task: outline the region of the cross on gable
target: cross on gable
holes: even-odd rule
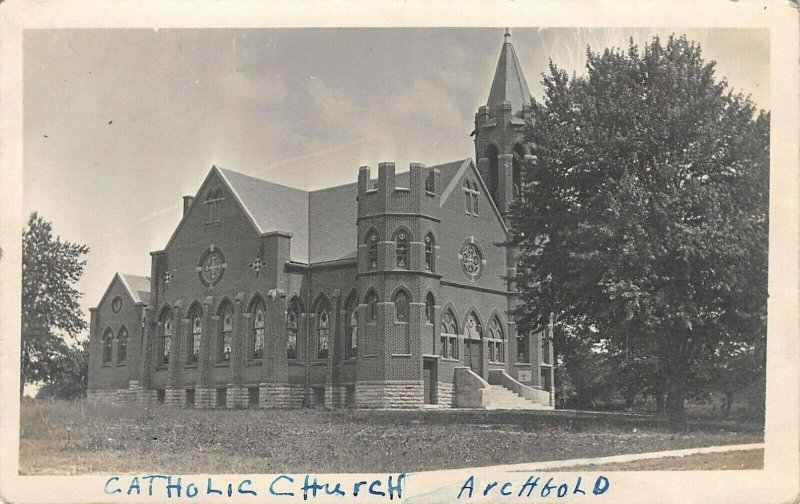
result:
[[[257,255],[254,261],[248,265],[251,268],[255,271],[257,277],[259,276],[261,267],[266,265],[267,263],[261,260],[259,256]]]
[[[167,288],[172,278],[174,278],[174,274],[168,270],[164,273],[163,281],[165,290]]]

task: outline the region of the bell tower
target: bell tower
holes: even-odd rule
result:
[[[487,103],[479,108],[475,116],[475,128],[474,132],[477,166],[499,210],[504,217],[521,184],[521,164],[526,153],[522,142],[525,119],[530,110],[531,100],[530,92],[512,43],[510,31],[507,27]]]

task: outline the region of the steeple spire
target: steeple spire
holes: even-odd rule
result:
[[[512,113],[517,113],[523,109],[523,104],[531,102],[530,92],[521,67],[513,46],[510,40],[511,36],[509,28],[505,29],[504,42],[502,47],[487,103],[489,114],[493,115],[498,105],[506,100],[512,104]]]

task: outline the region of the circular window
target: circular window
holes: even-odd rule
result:
[[[112,306],[111,304],[112,312],[117,313],[121,310],[122,306],[122,301],[121,297],[117,296],[112,301]]]
[[[485,261],[479,248],[476,244],[471,241],[467,241],[462,247],[459,257],[464,273],[473,281],[477,280],[481,275]]]
[[[221,279],[227,266],[224,256],[220,250],[212,246],[204,253],[197,268],[199,279],[206,286],[215,286]]]

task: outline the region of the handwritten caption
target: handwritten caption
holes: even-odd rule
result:
[[[105,481],[104,492],[109,495],[165,498],[169,499],[194,498],[200,496],[212,496],[231,497],[235,496],[300,497],[304,500],[325,496],[352,497],[366,496],[379,497],[390,500],[402,499],[407,479],[406,472],[377,479],[366,479],[348,483],[337,481],[325,481],[312,475],[294,477],[286,474],[279,475],[265,485],[257,485],[250,479],[245,478],[233,481],[225,481],[209,477],[201,482],[182,476],[156,474],[127,476],[110,476]],[[602,475],[585,482],[581,475],[572,480],[559,480],[554,477],[532,475],[517,481],[480,481],[470,474],[460,486],[457,494],[452,496],[455,500],[464,501],[496,495],[514,498],[562,498],[570,495],[599,496],[609,491],[611,484],[609,479]]]

